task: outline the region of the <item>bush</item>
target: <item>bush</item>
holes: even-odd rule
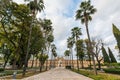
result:
[[[93,68],[89,67],[83,67],[85,68],[81,68],[84,69],[93,70]],[[99,70],[101,69],[97,68],[95,69]]]
[[[106,69],[102,69],[107,73],[111,73],[116,74],[120,74],[120,69],[113,68],[110,68]]]
[[[0,68],[0,72],[3,72],[5,70],[2,68]]]
[[[116,68],[120,68],[120,63],[106,63],[103,65],[110,67]]]

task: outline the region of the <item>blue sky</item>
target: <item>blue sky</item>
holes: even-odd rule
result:
[[[75,21],[75,12],[78,8],[80,4],[81,1],[85,1],[83,0],[44,0],[45,6],[45,10],[46,17],[43,12],[38,14],[37,17],[43,18],[47,17],[45,18],[52,19],[50,20],[54,23],[52,25],[54,29],[55,42],[57,47],[57,51],[59,55],[63,55],[64,51],[67,49],[66,46],[66,42],[67,38],[71,35],[71,30],[72,28],[77,26],[82,28],[82,33],[84,34],[80,37],[84,39],[87,37],[84,25],[81,24],[80,21]],[[116,41],[113,35],[112,30],[112,23],[114,23],[120,30],[120,16],[119,18],[120,10],[120,0],[91,0],[91,1],[95,8],[97,8],[97,11],[93,16],[92,15],[93,19],[89,24],[90,34],[92,38],[97,39],[102,39],[106,45],[106,47],[109,46],[112,50],[115,56],[117,57],[118,53],[117,50],[114,49],[115,44],[116,46]],[[21,3],[24,1],[22,0],[13,0],[19,3]]]

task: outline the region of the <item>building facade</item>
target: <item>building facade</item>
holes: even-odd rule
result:
[[[77,60],[73,60],[73,63],[72,60],[67,60],[62,57],[57,57],[57,58],[53,60],[49,60],[45,62],[44,66],[55,67],[64,67],[68,65],[70,65],[76,67],[77,67]],[[85,60],[83,61],[84,67],[89,67],[90,63],[90,61]],[[36,61],[35,59],[33,66],[37,66],[38,68],[39,64],[39,61],[38,60]],[[32,60],[31,59],[28,63],[29,68],[32,64]],[[79,67],[81,67],[81,62],[79,60]],[[91,61],[91,63],[92,63],[92,62]],[[97,63],[97,62],[96,61],[96,63]]]

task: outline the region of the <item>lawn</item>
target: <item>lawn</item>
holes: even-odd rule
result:
[[[94,75],[94,72],[91,70],[84,70],[82,69],[78,71],[74,69],[75,70],[71,70],[73,71],[86,76],[91,78],[95,80],[120,80],[120,75],[111,74],[98,72],[98,75]]]
[[[22,73],[22,71],[16,73],[19,73],[16,75],[16,79],[20,79],[31,76],[41,73],[41,72],[37,70],[38,71],[34,70],[31,70],[27,71],[25,76],[23,78]],[[6,76],[3,78],[8,79],[13,79],[13,75],[9,75],[11,76]],[[13,74],[13,71],[9,72]],[[46,70],[41,71],[44,72]]]

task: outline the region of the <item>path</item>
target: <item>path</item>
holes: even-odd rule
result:
[[[26,78],[22,79],[23,80],[94,80],[92,79],[91,79],[82,75],[76,73],[66,69],[62,68],[57,68],[50,70],[39,74],[37,75]]]

